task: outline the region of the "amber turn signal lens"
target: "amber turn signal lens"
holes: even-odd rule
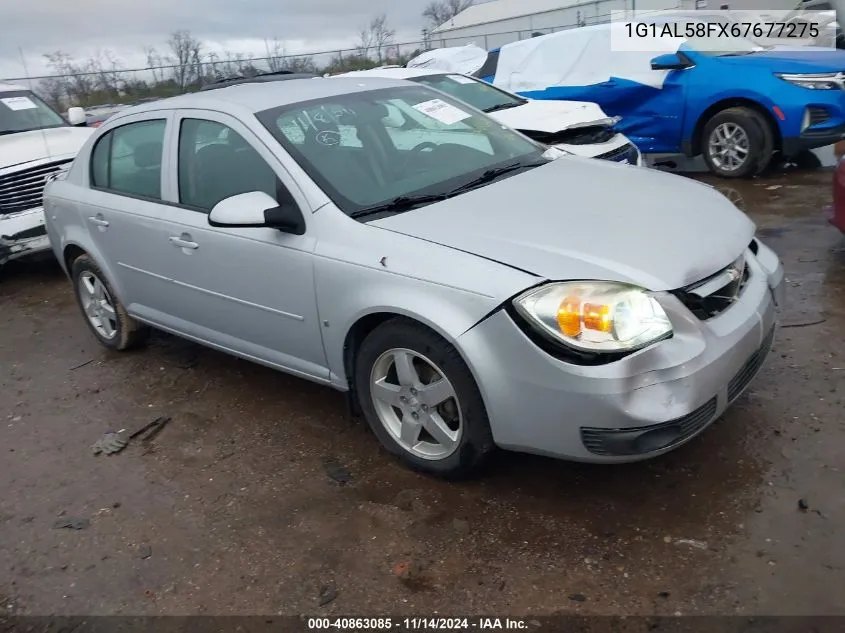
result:
[[[610,314],[610,306],[599,304],[585,304],[583,307],[583,320],[584,328],[607,333],[611,332],[613,324]]]
[[[577,336],[581,330],[581,309],[580,311],[581,302],[580,298],[576,296],[568,296],[560,304],[557,314],[557,320],[561,333],[566,336],[573,337]]]

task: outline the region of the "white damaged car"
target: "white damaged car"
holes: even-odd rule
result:
[[[615,162],[642,165],[642,157],[636,146],[624,135],[616,131],[614,127],[621,119],[608,117],[598,104],[588,102],[531,100],[499,88],[469,75],[431,67],[400,68],[386,67],[337,75],[343,77],[379,77],[408,80],[434,88],[460,100],[486,113],[501,123],[539,142],[582,157],[610,160]]]
[[[44,226],[42,195],[47,180],[55,173],[67,168],[81,147],[93,132],[93,128],[75,127],[85,124],[86,118],[83,108],[69,108],[67,121],[28,89],[22,86],[0,83],[0,265],[25,255],[50,251],[50,245]]]

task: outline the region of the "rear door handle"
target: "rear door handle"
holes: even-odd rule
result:
[[[195,250],[199,248],[199,244],[190,240],[190,238],[186,239],[184,236],[180,237],[174,236],[170,236],[169,240],[173,245],[179,248],[183,248],[188,249]]]
[[[98,214],[97,216],[92,216],[87,219],[92,224],[98,227],[102,227],[104,228],[109,226],[109,222],[104,219],[102,215]]]

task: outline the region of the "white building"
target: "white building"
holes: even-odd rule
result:
[[[675,9],[689,10],[698,8],[719,9],[727,4],[732,9],[791,9],[801,0],[551,0],[492,0],[484,3],[477,0],[475,4],[429,33],[431,47],[462,46],[471,42],[489,50],[511,42],[531,37],[535,33],[546,34],[564,29],[610,21],[611,11],[635,11],[639,14],[644,11]]]

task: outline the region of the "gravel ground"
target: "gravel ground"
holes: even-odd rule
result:
[[[823,221],[821,209],[831,201],[829,170],[731,184],[729,194],[759,224],[761,236],[783,257],[788,277],[788,302],[773,354],[745,396],[701,437],[666,457],[632,466],[587,466],[503,452],[483,480],[454,485],[413,474],[391,461],[362,423],[348,420],[342,394],[159,334],[144,351],[114,355],[99,347],[82,322],[68,282],[53,262],[9,265],[0,282],[0,443],[3,489],[0,504],[0,614],[376,614],[493,613],[514,615],[583,614],[845,614],[845,543],[838,528],[844,524],[845,368],[845,239]],[[89,447],[104,431],[139,428],[161,415],[173,419],[150,443],[134,442],[120,455],[95,457]],[[345,486],[337,483],[338,466],[352,478]],[[78,529],[54,527],[79,520]]]

